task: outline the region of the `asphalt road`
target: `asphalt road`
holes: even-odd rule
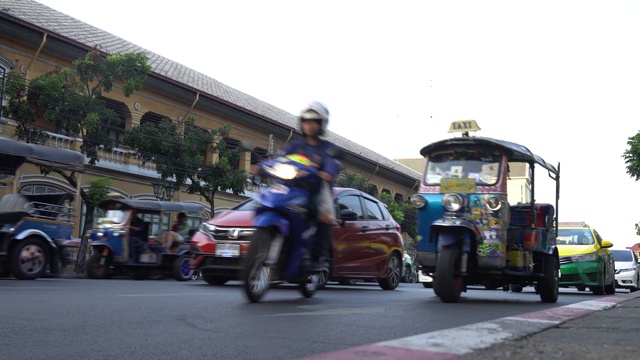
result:
[[[29,280],[0,279],[0,302],[3,307],[0,317],[0,358],[13,359],[91,358],[96,359],[130,358],[179,359],[294,359],[340,350],[347,348],[456,327],[532,311],[538,311],[596,298],[588,293],[562,292],[559,304],[544,304],[533,292],[507,293],[500,291],[474,290],[464,293],[459,304],[443,304],[431,291],[418,284],[402,284],[394,291],[383,291],[374,283],[360,283],[355,286],[330,285],[310,299],[304,299],[294,286],[284,286],[271,290],[259,304],[248,303],[238,282],[219,287],[210,286],[203,281],[178,282],[174,280],[155,280],[139,281],[127,279],[97,280],[66,278]]]

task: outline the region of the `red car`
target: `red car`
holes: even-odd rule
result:
[[[390,214],[384,204],[370,195],[358,190],[347,188],[334,188],[334,197],[341,224],[333,226],[331,257],[327,260],[323,286],[328,280],[338,281],[352,279],[376,279],[383,290],[394,290],[402,279],[404,249],[400,227]],[[199,230],[191,239],[191,267],[195,270],[199,270],[206,282],[213,285],[222,285],[231,280],[239,280],[240,271],[255,229],[253,222],[256,202],[248,200],[228,210],[224,211],[200,226]]]

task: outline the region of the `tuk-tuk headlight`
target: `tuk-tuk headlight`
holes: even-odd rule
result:
[[[457,194],[446,194],[443,198],[443,204],[446,210],[452,212],[453,212],[457,211],[461,209],[463,205],[463,200],[461,196]]]
[[[502,200],[496,196],[490,196],[485,199],[485,201],[487,206],[491,211],[495,211],[499,210],[502,206]]]
[[[426,201],[424,197],[423,196],[418,194],[415,194],[410,197],[410,201],[411,205],[417,209],[419,209],[425,206],[426,205]]]

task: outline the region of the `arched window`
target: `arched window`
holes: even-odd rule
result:
[[[13,62],[7,59],[0,55],[0,105],[6,105],[6,101],[5,86],[9,71],[16,65]],[[2,120],[4,116],[0,110],[0,120]]]
[[[122,143],[124,137],[125,129],[125,125],[128,119],[131,119],[131,114],[129,110],[125,104],[114,100],[103,97],[98,98],[105,102],[106,108],[111,110],[115,112],[120,121],[116,126],[111,126],[107,131],[108,135],[114,142],[116,147],[119,147]]]
[[[170,119],[166,116],[151,112],[146,112],[142,117],[140,121],[140,125],[144,125],[146,123],[152,123],[156,125],[154,126],[158,126],[164,119]]]

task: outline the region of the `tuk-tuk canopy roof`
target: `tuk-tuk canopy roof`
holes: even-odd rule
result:
[[[41,165],[59,167],[65,169],[81,171],[86,163],[86,158],[82,153],[67,149],[58,148],[47,146],[28,143],[0,137],[0,173],[11,175],[15,174],[16,169],[26,161]]]
[[[439,141],[429,144],[421,149],[420,154],[424,157],[430,153],[439,150],[455,146],[474,146],[483,145],[497,148],[505,152],[509,162],[522,162],[538,164],[547,170],[555,174],[558,173],[557,169],[539,156],[531,152],[527,147],[508,141],[483,137],[459,137]]]
[[[143,200],[121,199],[109,199],[103,201],[99,204],[99,208],[107,210],[117,210],[134,209],[139,210],[142,212],[149,212],[172,211],[190,213],[199,213],[205,209],[204,205],[195,203],[177,202],[165,201]]]

